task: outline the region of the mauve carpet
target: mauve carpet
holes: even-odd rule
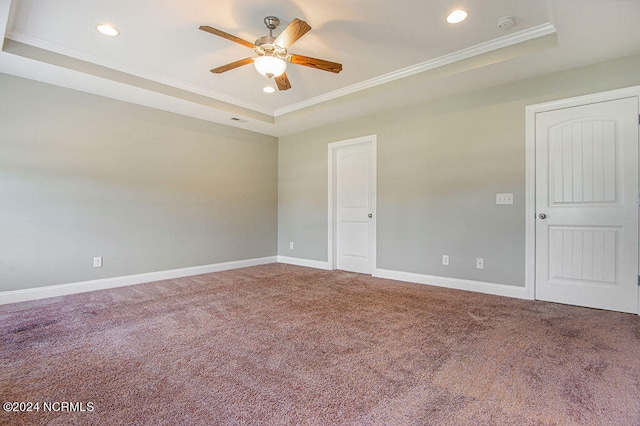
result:
[[[1,412],[1,424],[87,424],[114,425],[132,424],[203,425],[266,424],[343,425],[640,425],[640,317],[633,315],[508,298],[398,282],[338,271],[323,271],[287,265],[275,264],[29,302],[0,306],[0,401],[71,402],[93,403],[93,412],[42,411],[27,413]]]

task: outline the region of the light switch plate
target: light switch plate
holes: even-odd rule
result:
[[[513,204],[513,193],[500,193],[496,194],[496,204],[501,205]]]

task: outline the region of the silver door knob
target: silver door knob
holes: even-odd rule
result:
[[[539,216],[540,219],[546,219],[546,217],[547,217],[545,213],[540,213]]]
[[[370,212],[368,215],[369,218],[372,218],[372,214]]]

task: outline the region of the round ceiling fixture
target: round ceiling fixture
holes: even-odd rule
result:
[[[119,35],[119,33],[118,29],[113,26],[109,24],[100,24],[96,26],[96,29],[101,33],[108,36],[114,37]]]
[[[454,11],[448,15],[447,19],[446,19],[448,23],[454,24],[459,23],[463,21],[468,17],[468,13],[466,11],[462,10],[456,10]]]
[[[514,26],[515,24],[515,20],[513,16],[507,16],[500,18],[497,23],[497,25],[499,29],[504,30],[508,29]]]

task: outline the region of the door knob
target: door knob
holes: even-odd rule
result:
[[[370,212],[368,215],[369,218],[372,218],[372,214]]]
[[[546,214],[544,213],[540,213],[539,216],[540,219],[546,219]]]

